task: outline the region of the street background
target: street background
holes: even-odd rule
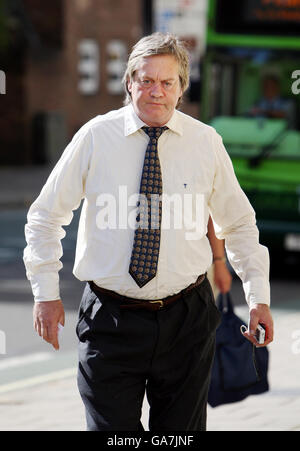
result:
[[[243,32],[230,18],[218,25],[224,30],[227,22],[238,32],[237,44],[225,35],[206,33],[216,5],[220,7],[221,3],[213,0],[121,0],[117,2],[102,0],[54,0],[47,2],[32,0],[0,0],[0,69],[6,74],[5,85],[0,88],[0,431],[85,431],[84,411],[76,385],[77,353],[77,339],[75,332],[77,313],[84,285],[72,275],[78,221],[80,210],[76,211],[63,242],[63,268],[60,273],[61,291],[66,313],[66,324],[60,338],[60,349],[57,353],[34,332],[32,325],[33,298],[22,260],[25,245],[24,230],[28,208],[37,196],[64,148],[78,128],[91,118],[122,105],[123,97],[122,77],[127,56],[133,44],[143,35],[156,30],[174,32],[184,38],[189,46],[191,61],[191,83],[182,110],[195,117],[222,127],[225,145],[231,156],[240,182],[255,205],[262,239],[271,247],[271,289],[272,309],[275,325],[275,340],[270,346],[269,392],[248,398],[241,402],[208,409],[208,431],[300,431],[300,284],[299,267],[300,245],[300,156],[299,114],[294,115],[298,121],[290,131],[283,119],[263,122],[261,116],[253,122],[243,112],[253,101],[259,90],[258,74],[263,76],[267,69],[284,80],[283,89],[298,105],[295,111],[300,111],[297,84],[291,95],[291,70],[300,69],[300,41],[290,33],[294,25],[300,29],[300,5],[288,6],[298,19],[291,22],[289,37],[277,35],[282,20],[267,27],[275,40],[261,39],[251,32],[253,43],[243,42]],[[234,273],[231,294],[237,314],[247,322],[248,314],[240,280]],[[260,17],[276,17],[267,8],[276,8],[275,14],[281,14],[280,6],[264,6]],[[142,416],[144,427],[147,431],[148,404],[145,398]],[[249,9],[238,17],[251,19],[246,24],[249,28],[254,20]],[[249,158],[249,165],[240,165],[240,151]],[[240,4],[260,6],[263,2],[258,0],[247,2],[241,0]],[[253,164],[252,155],[260,157]],[[278,155],[271,159],[274,148]]]
[[[37,195],[49,172],[49,168],[35,169],[0,170],[0,193],[6,191],[10,200],[9,205],[6,198],[1,197],[0,212],[0,301],[1,305],[0,328],[6,335],[6,354],[0,356],[0,430],[47,431],[85,431],[84,409],[76,386],[77,352],[77,340],[75,329],[79,304],[84,285],[72,276],[72,269],[78,212],[76,213],[63,242],[64,247],[63,268],[61,272],[61,289],[66,312],[66,325],[61,337],[61,349],[57,352],[37,336],[32,327],[32,296],[29,283],[26,279],[22,259],[23,248],[25,244],[23,230],[26,219],[27,206]],[[300,296],[300,285],[299,278],[285,273],[283,266],[281,275],[271,279],[272,307],[275,325],[275,341],[269,346],[270,356],[270,366],[269,373],[270,391],[264,394],[250,397],[241,402],[215,408],[208,407],[208,431],[240,430],[245,431],[300,431],[300,312],[299,308]],[[232,297],[237,314],[247,322],[247,309],[240,281],[234,276],[232,291]],[[148,405],[145,399],[142,418],[145,430],[147,430]],[[15,183],[9,184],[9,175],[13,176]]]

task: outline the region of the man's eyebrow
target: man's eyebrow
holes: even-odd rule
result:
[[[142,79],[146,78],[150,80],[154,81],[154,80],[151,76],[146,74],[143,74],[139,77]],[[164,82],[167,81],[175,81],[176,79],[177,78],[170,77],[162,80],[160,80]]]

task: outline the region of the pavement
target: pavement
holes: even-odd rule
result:
[[[300,292],[293,298],[283,299],[282,303],[272,309],[275,327],[275,340],[268,348],[270,353],[269,382],[271,388],[267,393],[250,397],[240,402],[212,408],[208,405],[208,431],[300,431],[300,302]],[[85,431],[85,422],[84,409],[76,386],[76,364],[67,368],[21,379],[0,386],[0,431]],[[45,167],[35,168],[0,168],[0,208],[14,208],[29,205],[38,194],[49,173],[49,168]],[[142,420],[145,430],[148,430],[148,404],[145,398],[143,409]],[[235,309],[236,313],[247,322],[247,307],[238,305]]]

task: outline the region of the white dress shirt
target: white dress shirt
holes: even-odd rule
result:
[[[136,215],[136,204],[145,152],[149,138],[141,128],[145,125],[135,113],[130,105],[97,117],[87,123],[78,131],[54,168],[40,194],[28,212],[28,222],[25,227],[27,246],[24,251],[24,260],[27,276],[31,283],[35,301],[60,300],[58,273],[62,266],[60,259],[62,255],[61,239],[66,235],[62,227],[71,223],[74,211],[84,200],[79,225],[73,274],[81,281],[93,281],[100,286],[130,297],[144,299],[160,299],[178,292],[196,280],[199,275],[205,273],[212,263],[212,251],[206,234],[209,214],[213,219],[217,237],[225,240],[227,254],[231,264],[243,283],[247,303],[270,303],[268,250],[259,243],[254,211],[236,179],[231,162],[220,137],[213,128],[176,110],[167,125],[169,129],[160,136],[158,143],[158,150],[162,172],[163,192],[168,200],[163,202],[161,239],[157,274],[152,280],[140,289],[128,272],[134,236],[134,219]]]

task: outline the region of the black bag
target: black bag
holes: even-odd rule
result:
[[[240,332],[240,328],[244,323],[234,312],[232,303],[229,294],[224,295],[220,294],[217,299],[217,306],[222,314],[222,321],[216,332],[216,352],[213,365],[211,377],[211,382],[208,397],[208,403],[213,407],[223,404],[231,403],[243,400],[250,395],[260,394],[268,391],[269,387],[267,377],[268,369],[269,353],[266,347],[257,348],[244,337]]]

